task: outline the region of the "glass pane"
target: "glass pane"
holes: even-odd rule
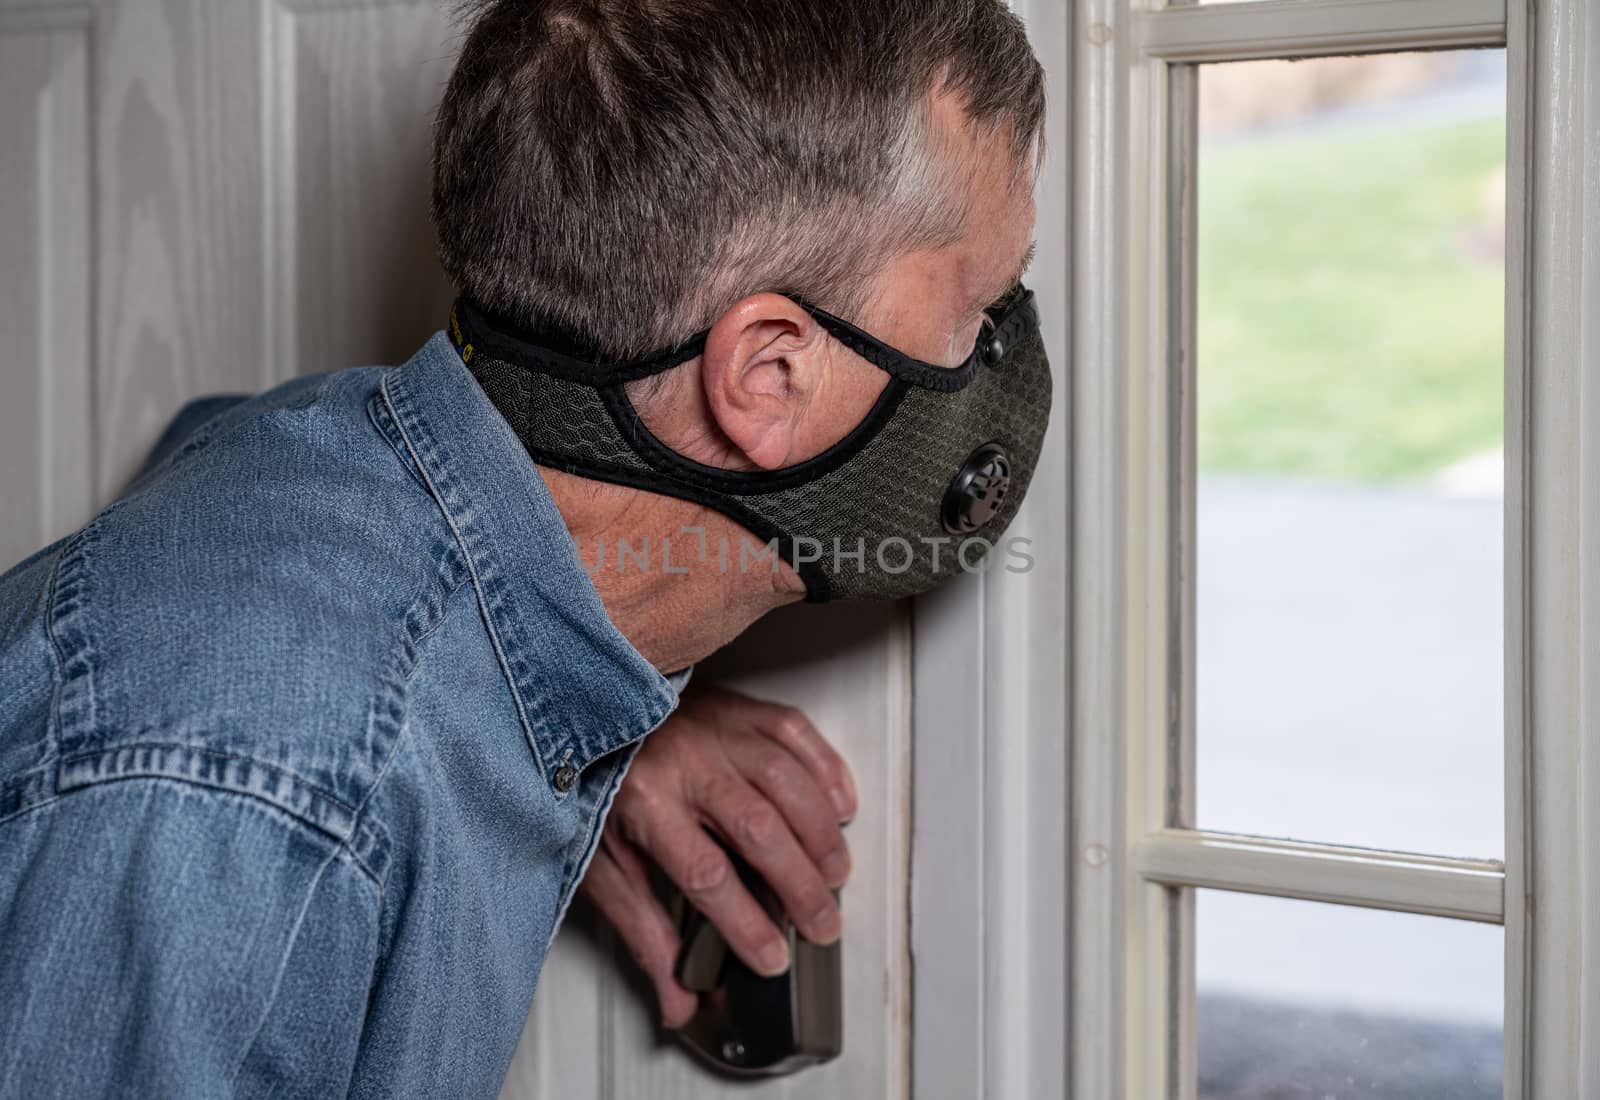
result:
[[[1196,897],[1198,1100],[1264,1100],[1293,1097],[1350,1100],[1484,1100],[1501,1097],[1503,930],[1497,926],[1215,891],[1200,891]]]
[[[1503,50],[1201,66],[1198,197],[1197,822],[1204,828],[1496,858],[1503,852],[1502,485],[1505,83]]]

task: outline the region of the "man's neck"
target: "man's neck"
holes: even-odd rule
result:
[[[602,483],[543,467],[538,468],[573,539],[581,561],[613,624],[660,672],[673,672],[695,663],[727,643],[769,610],[804,598],[804,586],[787,564],[757,557],[764,544],[728,518],[696,504],[627,487]]]

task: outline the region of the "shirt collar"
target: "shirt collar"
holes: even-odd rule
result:
[[[525,733],[546,775],[564,792],[576,771],[652,731],[676,705],[678,683],[668,681],[632,646],[610,620],[578,557],[564,522],[528,452],[476,383],[443,333],[438,333],[404,366],[385,375],[383,396],[429,489],[444,514],[467,561],[482,612],[516,703]]]

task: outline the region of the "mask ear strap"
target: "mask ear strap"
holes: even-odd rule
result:
[[[892,379],[862,420],[839,441],[812,458],[772,471],[738,471],[709,466],[677,453],[655,436],[645,425],[623,386],[602,387],[598,391],[617,431],[625,443],[652,468],[685,483],[735,497],[752,497],[789,490],[815,481],[844,464],[871,443],[890,422],[907,394],[908,385]]]
[[[969,384],[981,362],[995,362],[1029,324],[1037,325],[1037,313],[1032,292],[1020,286],[999,303],[992,326],[981,335],[974,349],[961,364],[951,369],[911,357],[885,344],[851,323],[802,300],[795,299],[824,329],[855,353],[899,380],[936,392],[957,392]]]
[[[924,389],[947,393],[961,390],[972,380],[979,362],[976,350],[955,368],[943,367],[911,357],[878,340],[848,321],[803,301],[797,300],[798,304],[837,340],[859,356],[897,379]]]

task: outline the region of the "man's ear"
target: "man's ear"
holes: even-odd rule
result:
[[[763,293],[744,298],[724,314],[709,331],[700,369],[710,412],[725,438],[758,469],[773,470],[793,463],[799,429],[807,406],[819,385],[826,366],[827,336],[811,316],[791,300],[778,294]]]

